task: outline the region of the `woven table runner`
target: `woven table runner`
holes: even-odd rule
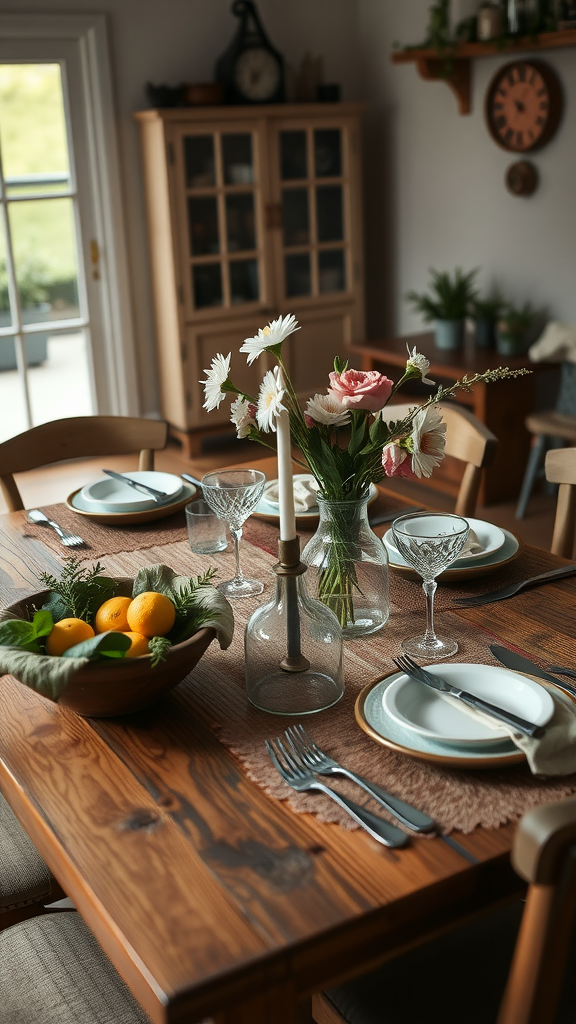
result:
[[[319,745],[334,757],[432,816],[445,834],[455,830],[470,833],[479,825],[492,829],[519,817],[532,806],[576,792],[576,776],[543,780],[533,777],[525,765],[482,771],[462,771],[429,764],[379,746],[360,730],[354,719],[354,705],[358,692],[369,682],[395,669],[391,658],[399,653],[400,641],[424,621],[424,600],[420,586],[397,578],[392,587],[393,603],[390,620],[381,634],[364,640],[346,641],[344,662],[346,690],[341,702],[326,711],[301,719]],[[274,595],[276,580],[271,570],[275,558],[263,550],[245,542],[241,556],[244,573],[266,583],[263,596],[233,602],[236,624],[233,645],[223,653],[214,642],[189,678],[174,692],[193,714],[199,708],[219,738],[241,762],[249,777],[273,798],[287,801],[294,812],[316,813],[321,821],[337,822],[347,830],[358,827],[337,805],[321,794],[296,793],[282,781],[271,764],[264,748],[264,738],[279,735],[298,719],[265,714],[248,704],[244,683],[244,627],[253,610]],[[181,573],[197,574],[215,563],[214,556],[193,555],[186,543],[176,542],[167,546],[106,556],[103,560],[110,575],[133,575],[140,566],[163,561]],[[495,664],[488,647],[492,637],[452,613],[440,610],[437,627],[459,641],[458,661]],[[218,556],[224,561],[219,579],[233,576],[234,561],[231,551]],[[336,787],[362,803],[358,788],[338,778]],[[538,556],[526,556],[528,568],[533,568]],[[366,805],[376,809],[367,796]],[[387,815],[379,806],[378,813]]]

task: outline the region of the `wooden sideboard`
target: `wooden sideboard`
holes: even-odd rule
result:
[[[510,358],[499,356],[493,349],[476,349],[472,337],[467,337],[461,350],[441,350],[436,347],[432,332],[408,336],[388,338],[349,346],[352,365],[365,370],[378,369],[397,381],[407,360],[407,344],[425,355],[430,361],[429,377],[439,384],[449,386],[466,374],[471,375],[504,365],[514,369],[525,367],[533,371],[531,375],[489,384],[476,384],[471,392],[458,391],[455,399],[471,410],[498,437],[499,445],[494,464],[485,471],[478,502],[484,505],[517,498],[520,489],[530,446],[530,436],[525,427],[525,418],[534,408],[534,391],[537,374],[558,371],[557,364],[531,363],[526,356]],[[434,473],[431,485],[443,493],[457,496],[462,466],[448,456]],[[432,390],[418,382],[410,382],[398,396],[398,400],[407,401],[412,396],[423,401]]]

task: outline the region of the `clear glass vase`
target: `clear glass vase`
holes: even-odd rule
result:
[[[254,611],[245,629],[245,668],[247,695],[251,703],[261,710],[280,715],[303,715],[325,710],[339,701],[344,692],[342,657],[342,633],[335,616],[322,602],[309,598],[304,579],[305,565],[299,564],[299,575],[285,575],[281,564],[275,567],[277,574],[276,598]]]
[[[383,541],[370,529],[367,512],[368,495],[360,499],[344,501],[334,501],[318,498],[319,522],[317,530],[304,549],[301,560],[309,566],[308,582],[311,593],[316,596],[336,614],[345,638],[354,638],[378,633],[388,621],[390,609],[388,574],[388,557]]]

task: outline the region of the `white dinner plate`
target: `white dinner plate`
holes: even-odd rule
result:
[[[505,543],[501,548],[472,562],[452,565],[437,577],[438,584],[462,581],[486,575],[516,559],[521,553],[523,549],[522,540],[504,529]],[[390,567],[403,577],[421,582],[421,576],[406,562],[402,556],[387,548],[389,557]]]
[[[177,475],[153,471],[131,471],[125,475],[140,483],[147,485],[166,494],[166,498],[159,502],[115,478],[106,476],[85,486],[80,493],[83,511],[118,513],[144,511],[165,504],[172,504],[183,491],[183,482]]]
[[[453,567],[477,563],[502,548],[506,539],[504,531],[500,528],[488,522],[472,518],[464,517],[468,523],[470,528],[475,533],[483,549],[479,552],[462,555],[455,560]],[[394,555],[394,561],[401,559],[405,562],[397,546],[392,528],[385,534],[384,541],[390,555]]]
[[[496,742],[510,739],[507,731],[494,720],[494,729],[448,701],[439,693],[402,674],[382,694],[383,710],[403,728],[437,742],[457,747],[492,745]],[[554,704],[548,691],[532,679],[501,667],[476,664],[446,663],[448,664],[425,666],[430,673],[441,676],[451,683],[539,726],[545,725],[554,714]]]
[[[142,510],[126,512],[108,512],[101,509],[94,511],[86,507],[80,490],[71,493],[66,500],[67,507],[72,511],[101,524],[117,526],[128,526],[163,519],[181,510],[196,495],[196,488],[193,484],[184,483],[181,494],[169,502],[159,503],[153,503],[153,507],[148,507]]]
[[[436,741],[402,725],[384,711],[383,698],[386,689],[403,673],[395,672],[382,679],[370,683],[359,693],[355,707],[355,715],[358,726],[373,740],[388,749],[427,762],[450,768],[485,769],[514,765],[525,761],[525,755],[509,740],[495,742],[491,745],[458,747]]]
[[[263,497],[252,514],[270,520],[279,520],[279,508],[277,503],[269,502]],[[317,505],[308,508],[307,511],[295,512],[297,520],[304,520],[308,518],[317,519],[319,515],[319,510]],[[378,488],[371,483],[368,500],[369,504],[374,501],[378,494]],[[269,485],[276,482],[275,480],[268,480],[265,486]]]

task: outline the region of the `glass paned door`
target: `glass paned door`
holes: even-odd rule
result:
[[[87,340],[88,320],[85,285],[79,246],[79,217],[73,155],[70,140],[63,65],[55,62],[0,63],[0,441],[39,423],[69,415],[90,414],[93,410],[92,383]]]
[[[308,126],[300,129],[287,128],[278,132],[278,161],[281,185],[283,288],[285,298],[323,295],[346,292],[348,288],[347,269],[350,240],[346,221],[345,198],[347,182],[344,147],[344,128]]]
[[[258,212],[261,202],[259,175],[256,154],[256,132],[249,130],[229,129],[224,126],[209,133],[199,127],[196,134],[186,130],[179,143],[185,184],[188,249],[186,257],[190,267],[191,312],[207,311],[215,307],[220,310],[263,301],[263,244]]]

